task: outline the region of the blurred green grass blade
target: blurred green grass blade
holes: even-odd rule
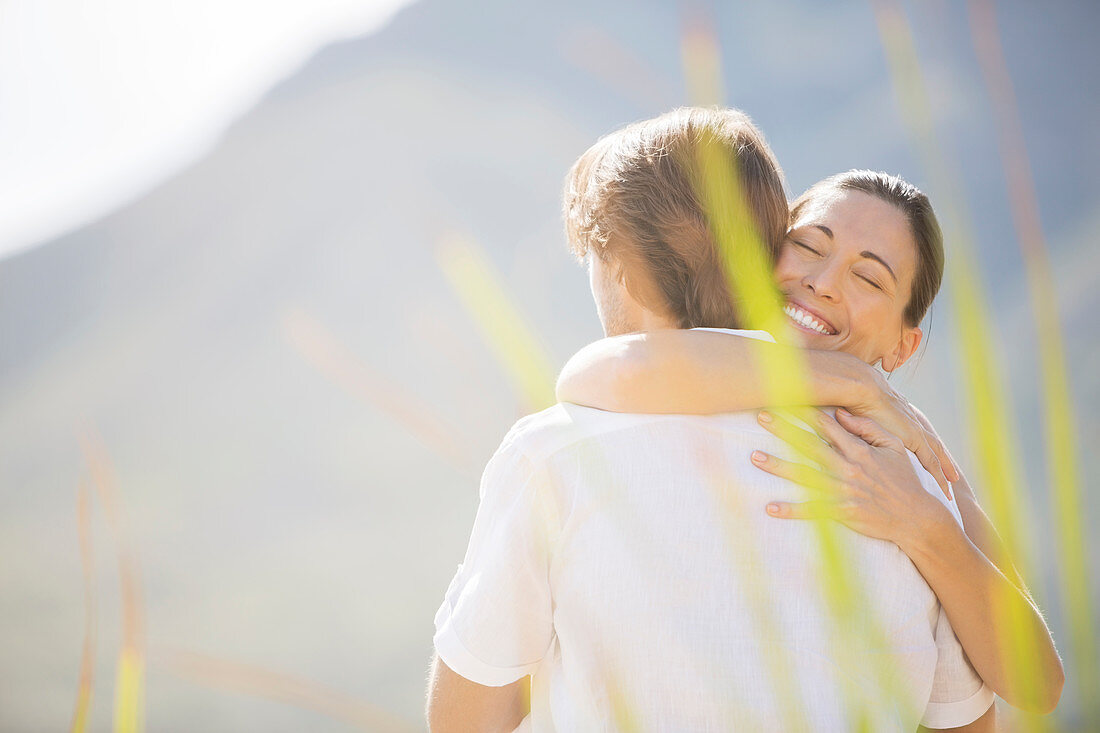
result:
[[[1100,688],[1100,671],[1097,667],[1100,650],[1097,645],[1090,585],[1089,550],[1082,519],[1086,514],[1080,482],[1075,413],[1049,253],[1040,221],[1039,206],[1013,85],[1003,53],[994,4],[989,0],[969,0],[968,9],[974,46],[994,108],[993,118],[996,126],[1013,219],[1024,258],[1037,334],[1047,472],[1051,485],[1059,553],[1060,592],[1069,622],[1078,696],[1087,709],[1087,719],[1100,726],[1100,712],[1093,693]]]
[[[87,730],[93,697],[94,683],[96,636],[96,599],[94,577],[94,559],[91,532],[91,491],[83,478],[79,483],[77,497],[77,525],[84,589],[85,623],[77,695],[71,727],[72,733],[83,733]]]
[[[1033,529],[1019,478],[1022,474],[1012,408],[993,337],[994,325],[986,305],[988,300],[975,263],[969,217],[958,172],[952,167],[937,141],[930,103],[908,20],[896,0],[871,0],[901,111],[937,196],[940,217],[944,224],[945,245],[950,249],[950,265],[945,275],[963,380],[961,391],[970,433],[977,459],[978,493],[988,498],[991,519],[1002,535],[1014,562],[1021,568],[1025,577],[1034,577]],[[1015,677],[1012,684],[1021,690],[1036,686],[1039,651],[1020,618],[1014,615],[999,619],[1009,637],[1002,642]],[[1047,726],[1042,717],[1018,718],[1032,730]]]
[[[120,654],[117,667],[114,718],[114,733],[137,733],[143,729],[144,665],[142,656],[138,650],[133,648],[124,648]]]
[[[437,263],[461,303],[475,324],[528,410],[538,411],[554,404],[555,369],[541,344],[506,291],[501,279],[480,247],[470,239],[451,234],[441,239],[436,254]]]

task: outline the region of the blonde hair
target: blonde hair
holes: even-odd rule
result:
[[[627,272],[644,273],[653,283],[656,293],[631,293],[647,307],[667,313],[683,327],[739,327],[740,321],[721,266],[718,248],[698,188],[702,179],[700,148],[705,145],[717,148],[719,160],[728,164],[737,177],[754,233],[773,263],[788,226],[789,216],[780,167],[762,135],[746,114],[732,108],[679,108],[653,119],[634,123],[603,137],[578,159],[567,176],[563,204],[566,233],[571,251],[580,258],[593,254]]]

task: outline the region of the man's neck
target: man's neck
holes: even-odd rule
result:
[[[680,328],[679,323],[668,317],[649,310],[643,310],[639,317],[640,327],[636,330],[649,331],[675,329]]]
[[[670,318],[646,309],[639,309],[628,318],[608,324],[604,331],[608,337],[629,333],[676,329],[680,328],[679,323]]]

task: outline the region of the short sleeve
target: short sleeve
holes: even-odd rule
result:
[[[971,665],[951,626],[946,613],[940,606],[935,635],[937,650],[937,661],[931,694],[920,724],[929,728],[951,728],[968,724],[982,716],[994,702],[994,694]]]
[[[514,442],[507,439],[487,465],[480,487],[480,502],[466,555],[450,585],[435,618],[435,649],[441,660],[457,674],[485,686],[503,686],[532,673],[547,652],[553,639],[552,603],[549,582],[551,544],[557,520],[544,489],[542,475]]]

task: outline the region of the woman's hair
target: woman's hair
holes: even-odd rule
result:
[[[917,247],[917,267],[909,300],[904,312],[905,321],[910,326],[917,326],[925,316],[941,285],[944,266],[943,236],[939,224],[928,197],[916,187],[897,176],[868,170],[851,170],[828,177],[812,186],[791,205],[791,223],[795,222],[806,207],[831,193],[848,190],[859,191],[876,197],[894,206],[904,214],[908,222]]]

